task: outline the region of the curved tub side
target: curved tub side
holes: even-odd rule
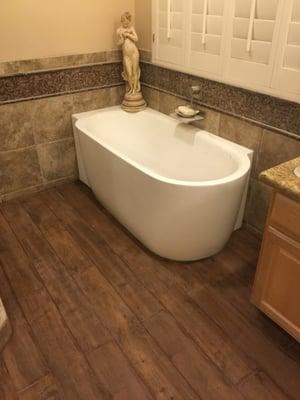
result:
[[[82,147],[80,144],[80,137],[81,133],[79,129],[77,128],[76,123],[79,119],[78,115],[73,115],[72,118],[72,122],[74,138],[76,153],[78,167],[79,175],[79,179],[88,186],[90,187],[90,184],[88,179],[86,170],[83,156],[82,151]]]
[[[180,261],[195,260],[211,256],[221,250],[229,238],[234,228],[242,199],[247,178],[247,173],[236,180],[221,185],[209,186],[188,186],[171,184],[158,180],[136,168],[102,146],[87,135],[79,132],[80,138],[81,155],[84,161],[84,167],[87,181],[98,199],[120,222],[148,248],[157,254],[163,257]]]
[[[254,151],[250,149],[245,149],[246,155],[249,159],[250,163],[250,167],[248,172],[246,176],[246,180],[244,186],[243,194],[238,213],[235,225],[234,230],[237,230],[241,228],[243,224],[245,213],[249,187],[251,177],[251,173],[250,173],[253,163]]]

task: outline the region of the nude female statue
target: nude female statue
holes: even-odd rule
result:
[[[126,11],[121,18],[121,25],[117,31],[118,41],[118,45],[122,46],[123,58],[123,67],[124,69],[122,74],[123,78],[127,83],[125,98],[123,104],[123,108],[132,112],[141,110],[145,108],[146,104],[142,96],[141,91],[140,78],[141,72],[139,63],[140,59],[139,51],[136,44],[138,39],[135,29],[132,24],[132,17],[130,13]]]
[[[132,25],[132,18],[130,13],[127,12],[122,15],[121,20],[122,25],[117,31],[118,39],[118,45],[122,45],[123,57],[123,64],[124,68],[123,75],[124,80],[128,82],[129,88],[128,93],[132,94],[140,92],[140,81],[139,52],[137,48],[136,43],[138,41],[138,37],[134,28]]]

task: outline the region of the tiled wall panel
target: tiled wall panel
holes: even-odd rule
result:
[[[0,201],[2,201],[40,190],[67,180],[77,179],[77,166],[71,120],[71,114],[116,105],[121,103],[124,90],[124,86],[114,86],[114,87],[99,89],[62,96],[58,96],[41,99],[9,104],[0,106]]]
[[[111,51],[106,53],[12,63],[0,67],[0,201],[36,191],[77,177],[77,170],[70,114],[120,104],[125,93],[121,75],[120,52]],[[259,232],[262,231],[272,190],[258,180],[258,175],[262,170],[300,155],[300,105],[227,85],[159,67],[150,63],[151,53],[142,52],[142,79],[144,96],[150,107],[166,114],[172,113],[177,106],[188,101],[190,85],[198,85],[202,88],[198,102],[199,108],[206,113],[206,117],[198,126],[202,128],[233,141],[251,148],[255,151],[255,157],[247,206],[246,222]]]
[[[248,122],[242,119],[225,114],[199,105],[199,109],[205,113],[205,119],[198,126],[210,132],[221,136],[234,142],[253,149],[255,153],[254,162],[248,197],[245,219],[247,224],[260,234],[263,230],[272,193],[272,189],[258,180],[258,176],[261,171],[276,165],[282,162],[287,161],[300,155],[300,139],[294,138],[271,130],[267,130],[256,124]],[[143,90],[145,98],[153,108],[167,114],[174,111],[177,106],[186,103],[181,97],[175,96],[150,87],[144,87]]]

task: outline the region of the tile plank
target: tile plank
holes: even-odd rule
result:
[[[172,316],[165,312],[161,312],[146,322],[147,329],[159,344],[181,373],[191,385],[201,398],[208,400],[234,400],[232,399],[242,400],[243,396],[231,385],[227,383],[221,373],[203,354],[197,347],[193,341],[184,334]]]
[[[2,206],[0,208],[0,260],[7,275],[10,281],[14,283],[14,288],[19,296],[25,297],[35,291],[41,289],[43,285],[40,279],[19,243],[4,217],[1,211]]]
[[[253,400],[251,399],[260,400],[288,400],[288,398],[274,383],[265,373],[261,372],[257,372],[251,375],[246,379],[241,382],[238,387],[240,391],[246,399]]]
[[[0,204],[0,292],[13,325],[15,333],[0,362],[0,398],[6,400],[110,399],[121,400],[145,399],[176,400],[200,399],[217,400],[297,400],[300,389],[299,346],[248,302],[259,245],[258,239],[244,230],[235,233],[224,251],[209,259],[191,263],[177,263],[161,259],[146,249],[135,239],[98,204],[91,191],[82,184],[73,183],[16,201]]]
[[[207,288],[194,294],[193,297],[199,307],[207,313],[227,334],[233,338],[236,345],[243,351],[256,361],[260,368],[266,372],[275,383],[279,386],[293,399],[297,400],[300,389],[300,371],[299,364],[289,357],[262,334],[253,327],[251,323],[237,313],[232,306],[225,302],[218,292],[211,288]]]
[[[82,351],[87,352],[92,349],[94,349],[111,340],[111,337],[108,332],[103,326],[92,309],[87,299],[67,271],[82,270],[93,265],[88,263],[86,257],[82,257],[77,261],[77,254],[81,255],[77,247],[72,241],[68,241],[69,238],[66,232],[60,230],[56,231],[56,235],[60,244],[59,249],[63,248],[64,258],[69,262],[62,264],[53,249],[25,211],[17,202],[11,202],[3,206],[2,210],[15,233],[26,250],[27,254],[31,258],[55,303],[58,307],[66,322],[70,330],[76,339]],[[65,265],[74,267],[65,269]],[[36,207],[36,211],[40,208]]]
[[[244,353],[237,348],[232,341],[220,327],[216,324],[204,313],[199,308],[193,300],[173,288],[172,291],[166,292],[161,298],[163,304],[166,308],[174,317],[182,328],[198,345],[204,353],[222,372],[232,384],[236,384],[257,368],[256,363],[252,360]]]
[[[187,294],[184,289],[184,285],[179,285],[179,279],[164,290],[158,292],[156,287],[154,290],[164,307],[170,312],[181,325],[185,331],[189,333],[205,353],[223,372],[226,377],[233,383],[238,382],[256,368],[255,362],[250,359],[233,344],[231,338],[227,336],[225,332],[207,316]],[[141,280],[147,277],[145,282],[156,282],[160,279],[168,285],[168,281],[172,281],[172,273],[164,270],[161,264],[159,270],[156,265],[148,255],[140,251],[134,251],[130,250],[125,253],[124,257]],[[149,289],[153,291],[151,283]],[[202,287],[200,283],[199,287]]]
[[[48,367],[38,347],[35,342],[32,331],[21,310],[15,296],[0,264],[0,294],[3,301],[12,326],[12,335],[3,352],[2,356],[11,379],[17,391],[23,390],[48,372]]]
[[[109,281],[125,302],[134,312],[140,320],[145,320],[162,309],[162,307],[152,294],[143,286],[124,262],[117,255],[113,253],[108,245],[103,242],[99,243],[98,237],[101,237],[97,229],[91,229],[89,225],[79,216],[75,210],[65,204],[58,204],[59,197],[56,192],[53,191],[43,196],[46,204],[50,207],[53,214],[53,219],[57,218],[57,225],[62,224],[67,227],[72,238],[76,243],[76,249],[71,252],[74,256],[72,263],[74,265],[78,264],[80,258],[90,259],[97,267],[105,278]],[[59,244],[54,236],[47,233],[46,228],[39,224],[40,227],[55,250],[65,264],[69,265],[67,258],[69,253],[66,249],[60,248]],[[76,250],[78,254],[81,250],[81,255],[77,261],[75,260]],[[82,235],[83,232],[88,232],[88,235]],[[72,223],[77,220],[76,224]]]
[[[117,254],[121,254],[129,248],[135,247],[136,239],[129,235],[126,230],[115,226],[115,223],[108,223],[104,224],[103,222],[111,221],[111,217],[99,204],[86,186],[79,183],[76,185],[64,185],[58,188],[58,190],[65,200],[75,208],[81,215],[85,215],[88,221],[93,221],[90,225],[94,228],[98,226],[102,231],[102,237],[109,242],[112,248]],[[102,208],[102,213],[98,213],[99,208]],[[94,218],[96,214],[98,218]]]
[[[161,399],[197,399],[196,395],[169,360],[145,330],[133,313],[128,308],[116,292],[111,290],[96,267],[82,273],[79,279],[86,293],[91,299],[95,307],[103,318],[103,322],[110,331],[126,356],[133,366],[139,375],[149,388],[153,397]]]
[[[89,361],[93,368],[100,382],[112,396],[113,399],[132,400],[148,400],[152,398],[146,387],[128,362],[118,346],[113,343],[109,343],[92,352],[88,356]]]
[[[31,386],[18,394],[20,400],[64,400],[63,394],[61,389],[55,381],[54,377],[50,373],[40,379]]]
[[[101,316],[102,322],[111,333],[115,339],[120,343],[123,350],[131,362],[136,368],[138,372],[143,378],[152,393],[157,393],[163,390],[164,395],[160,394],[160,398],[166,398],[170,393],[179,399],[184,395],[188,399],[196,398],[194,394],[175,369],[159,350],[156,348],[157,356],[164,367],[159,368],[152,358],[152,354],[155,344],[150,339],[142,328],[138,323],[135,315],[126,305],[118,294],[118,290],[114,291],[113,287],[109,285],[108,281],[102,276],[97,267],[104,273],[113,280],[112,276],[106,274],[106,268],[102,269],[99,265],[99,260],[104,259],[106,265],[112,268],[118,268],[115,262],[109,265],[108,253],[106,258],[94,250],[94,254],[99,254],[98,261],[98,265],[82,271],[73,275],[78,285],[89,299],[90,303],[94,305],[94,310]],[[137,354],[132,352],[131,345],[123,346],[124,344],[136,339],[136,333],[132,334],[132,326],[143,332],[142,337],[146,336],[146,339],[137,341],[143,352],[147,355],[151,368],[155,373],[155,385],[153,380],[149,380],[148,376],[149,372],[149,367],[145,371],[143,363],[136,361]],[[51,235],[47,235],[46,226],[43,231],[54,248],[62,259],[67,263],[66,256],[67,252],[60,251],[54,239],[54,230],[51,227]],[[65,214],[65,208],[59,205],[59,209],[63,210],[63,215],[71,215],[70,210]],[[54,203],[50,202],[51,196],[46,199],[47,204],[54,207]],[[130,273],[131,279],[135,279],[132,275],[131,271],[123,271],[124,276]],[[74,229],[78,229],[77,226],[81,226],[80,220],[78,220]],[[47,285],[51,293],[52,281]],[[119,280],[115,280],[116,286],[121,286]],[[178,377],[175,379],[170,379],[169,375]],[[56,236],[62,230],[58,229],[55,233]],[[40,217],[35,219],[40,221],[44,218]],[[143,299],[137,298],[141,304]],[[24,206],[29,210],[28,203]],[[121,288],[120,291],[127,290]],[[128,337],[128,341],[123,339]],[[77,246],[81,245],[78,241]],[[89,238],[91,237],[91,233],[89,233]],[[166,371],[169,371],[166,377]]]
[[[98,382],[86,359],[78,349],[72,337],[66,328],[58,311],[47,292],[43,289],[22,301],[21,305],[30,324],[35,335],[35,338],[48,363],[55,378],[63,389],[63,398],[72,400],[79,399],[83,400],[88,399],[90,400],[109,399],[109,395]]]
[[[167,278],[173,282],[173,286],[177,286],[195,301],[204,314],[209,310],[209,306],[205,307],[206,291],[202,292],[202,288],[208,286],[215,296],[220,299],[219,309],[214,307],[216,314],[212,311],[207,313],[222,330],[228,338],[234,338],[233,342],[236,347],[256,364],[267,371],[273,380],[283,387],[288,386],[288,394],[295,399],[299,391],[298,368],[297,362],[290,358],[283,348],[279,348],[282,338],[276,340],[276,326],[269,338],[265,336],[264,328],[259,326],[260,322],[253,319],[256,309],[248,310],[252,308],[247,295],[249,287],[240,291],[239,284],[243,285],[232,274],[220,273],[221,266],[213,258],[204,262],[192,263],[183,269],[181,264],[163,261],[145,251],[141,257],[140,247],[137,245],[120,249],[122,257],[143,282],[149,288],[154,286],[153,282],[158,282],[159,287],[162,280],[162,286],[168,287]],[[79,185],[81,194],[75,199],[76,187],[69,185],[60,191],[69,203],[80,211],[83,218],[90,222],[92,212],[97,216],[104,212],[84,193],[88,190]],[[115,236],[119,235],[119,242],[124,234],[119,225],[107,217],[102,217],[101,222],[102,230],[106,229],[105,225],[114,224],[113,232]],[[253,239],[254,244],[246,257],[242,258],[243,264],[241,270],[249,268],[249,263],[255,259],[255,249],[257,242]],[[246,241],[248,234],[243,232],[236,236],[233,241]],[[240,310],[242,306],[247,304],[247,318]],[[163,265],[167,270],[162,273],[157,264]],[[241,244],[237,253],[242,253],[245,245]],[[249,342],[243,339],[241,332],[245,332],[245,337],[249,337]],[[156,271],[155,277],[151,269],[151,262]],[[139,262],[131,262],[138,254]],[[203,294],[203,301],[197,298],[198,294]],[[276,367],[267,360],[274,359]],[[161,291],[157,290],[155,294],[159,297]],[[240,306],[235,307],[236,300]],[[148,257],[145,263],[145,253]],[[100,222],[97,223],[100,231]],[[117,252],[118,248],[112,249]],[[265,346],[266,352],[262,351]],[[226,305],[225,310],[222,305]],[[289,375],[287,371],[292,371]],[[244,280],[244,289],[246,284]],[[71,200],[71,192],[73,197]]]
[[[10,376],[6,367],[3,360],[0,360],[0,399],[3,400],[20,400],[17,394],[17,392],[14,386]]]

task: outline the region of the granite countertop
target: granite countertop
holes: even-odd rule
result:
[[[271,186],[282,193],[291,198],[299,202],[300,202],[300,177],[298,177],[293,173],[296,167],[300,166],[300,157],[297,158],[276,166],[265,171],[260,174],[259,179],[263,182]]]

